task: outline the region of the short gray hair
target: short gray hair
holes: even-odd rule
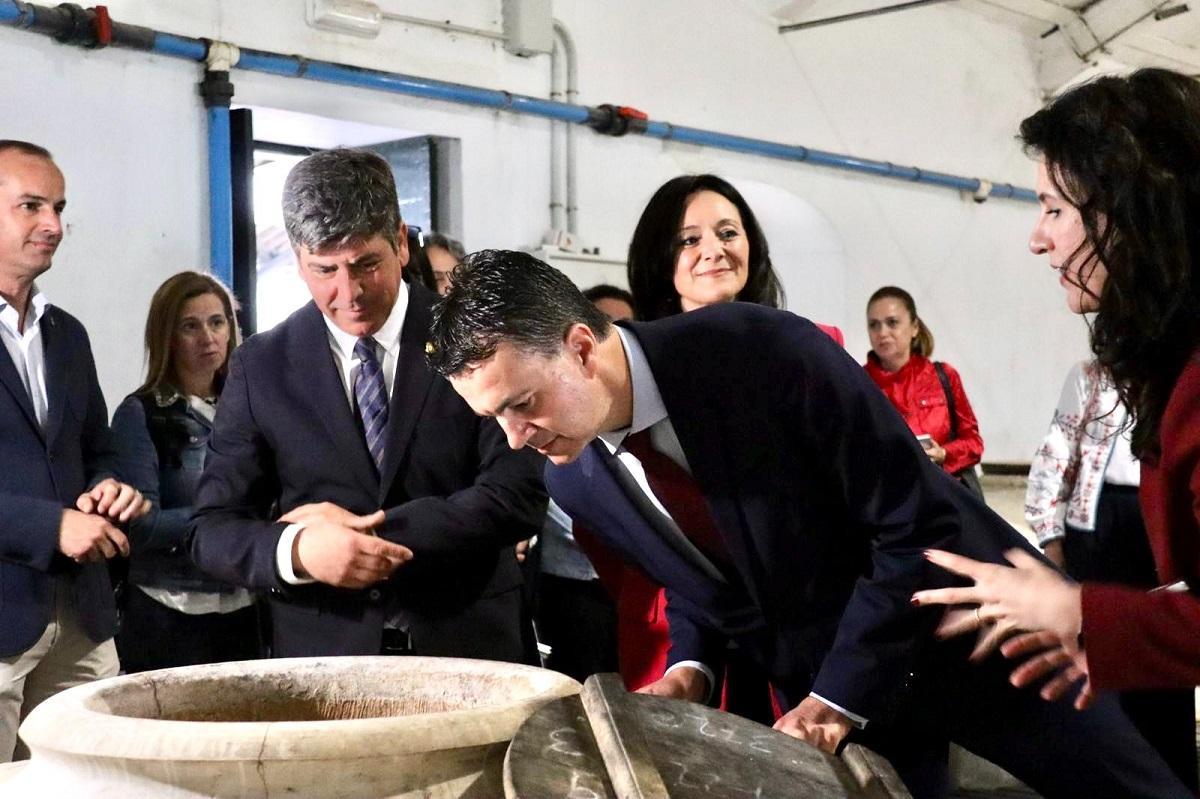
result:
[[[433,247],[438,247],[445,250],[453,256],[457,262],[461,262],[465,259],[467,254],[463,245],[458,240],[441,233],[433,232],[424,235],[424,245],[426,249]]]
[[[401,221],[394,178],[388,162],[375,153],[360,150],[334,149],[316,153],[300,162],[288,174],[284,186],[282,204],[285,228],[293,248],[303,246],[313,252],[336,249],[382,235],[396,252],[399,248],[397,234]]]

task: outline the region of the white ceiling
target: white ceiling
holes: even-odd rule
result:
[[[1193,0],[946,0],[965,9],[1018,29],[1035,40],[1040,53],[1040,84],[1048,94],[1076,80],[1098,72],[1131,67],[1160,66],[1200,76],[1200,3]],[[897,4],[902,0],[760,0],[762,8],[784,24],[803,22]],[[1155,15],[1191,2],[1197,8],[1159,20]],[[786,36],[804,36],[814,30],[780,34]],[[893,14],[919,13],[912,10],[900,10]],[[854,25],[854,21],[833,24]]]

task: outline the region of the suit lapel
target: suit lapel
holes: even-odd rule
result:
[[[68,388],[70,355],[69,349],[70,343],[64,339],[65,328],[58,324],[55,311],[52,307],[47,307],[40,324],[40,333],[42,338],[47,398],[47,419],[45,437],[48,447],[52,447],[61,428],[65,407],[69,400]]]
[[[748,548],[754,546],[754,532],[747,523],[742,510],[738,477],[745,465],[741,461],[737,435],[729,426],[723,403],[713,401],[717,394],[728,390],[728,376],[716,375],[702,387],[695,384],[704,377],[703,366],[690,362],[670,361],[665,354],[670,348],[670,341],[659,341],[656,328],[644,323],[628,325],[642,345],[663,401],[692,473],[711,509],[735,567],[743,575],[755,574]],[[746,586],[755,602],[759,602],[759,586],[747,578]],[[683,380],[676,380],[670,363],[680,363],[679,368],[686,370]]]
[[[380,502],[383,503],[412,441],[414,430],[435,377],[424,361],[426,344],[432,319],[429,298],[426,291],[411,283],[408,290],[408,304],[402,329],[396,371],[389,408],[387,439],[380,485]]]
[[[27,420],[39,436],[45,436],[37,420],[30,396],[23,383],[7,348],[3,346],[0,350],[0,382],[11,395],[14,401],[24,414]]]
[[[633,477],[603,443],[597,440],[593,442],[592,449],[625,498],[653,531],[657,539],[663,542],[680,558],[709,577],[723,583],[727,581],[725,577],[686,537],[678,527],[674,525],[651,503]]]
[[[363,435],[349,401],[330,347],[329,333],[322,314],[312,302],[304,307],[298,320],[297,345],[292,349],[291,358],[294,367],[290,373],[294,379],[301,381],[300,395],[309,397],[311,401],[310,415],[318,418],[328,434],[333,449],[342,459],[343,466],[351,471],[360,483],[374,491],[378,484],[378,477]]]

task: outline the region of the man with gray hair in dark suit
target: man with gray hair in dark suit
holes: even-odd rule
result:
[[[210,456],[198,490],[192,552],[200,567],[223,581],[269,591],[275,656],[303,656],[406,653],[521,661],[524,657],[520,631],[521,579],[512,545],[538,532],[547,506],[536,453],[510,451],[496,426],[476,418],[446,380],[434,374],[423,360],[435,294],[401,277],[410,256],[390,166],[375,153],[335,149],[310,156],[293,168],[284,185],[284,222],[312,301],[270,331],[254,336],[234,352],[210,443]]]

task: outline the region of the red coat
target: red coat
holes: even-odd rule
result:
[[[984,447],[977,421],[957,371],[951,366],[943,362],[955,402],[958,427],[958,438],[950,442],[951,424],[945,393],[932,362],[925,357],[913,354],[905,365],[895,372],[885,371],[872,351],[864,365],[867,373],[901,414],[914,435],[928,434],[947,451],[943,467],[949,473],[955,473],[980,463]]]
[[[1200,598],[1188,592],[1144,592],[1116,585],[1084,584],[1082,594],[1083,632],[1091,680],[1097,689],[1119,689],[1185,687],[1200,685]],[[1183,370],[1170,396],[1160,428],[1162,455],[1154,462],[1142,459],[1140,495],[1143,514],[1160,581],[1163,585],[1185,580],[1194,583],[1200,576],[1200,350]]]

